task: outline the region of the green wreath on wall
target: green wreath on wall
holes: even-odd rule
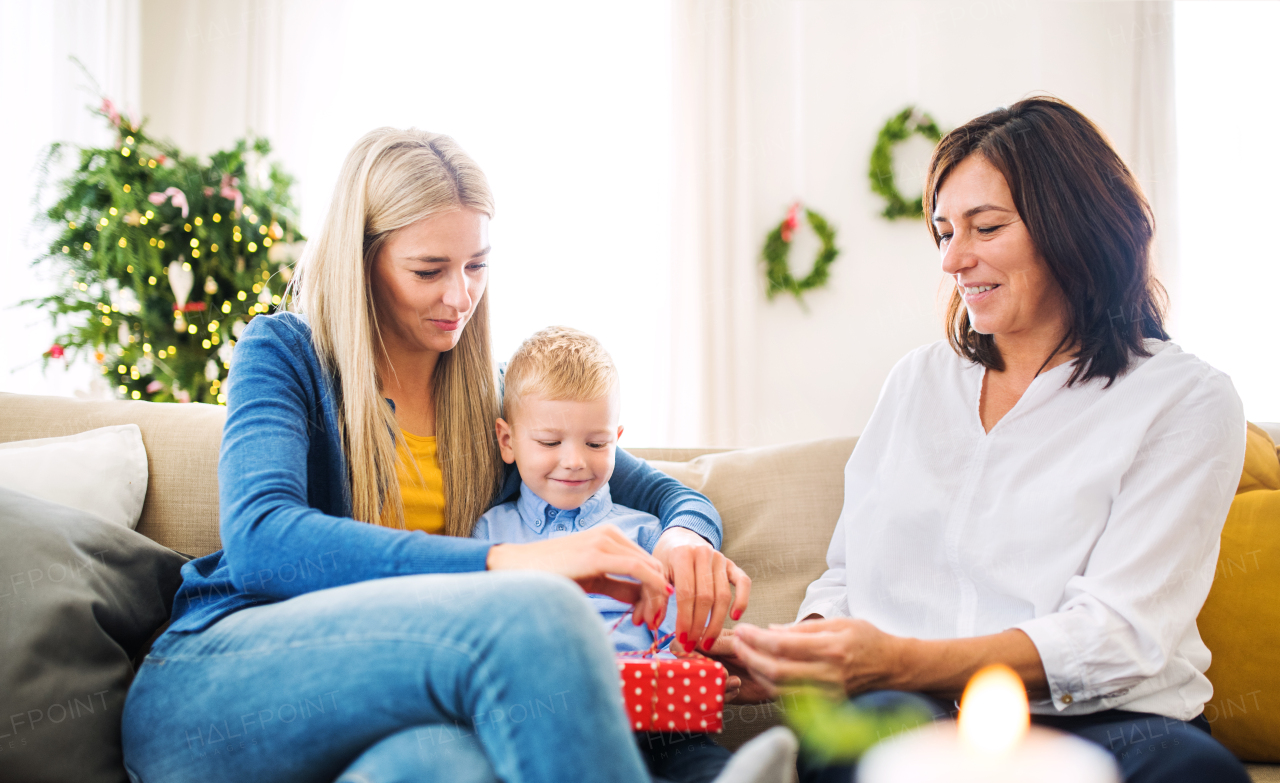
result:
[[[823,245],[807,277],[798,280],[792,275],[789,264],[789,255],[794,233],[799,226],[799,213],[803,206],[797,201],[789,209],[787,215],[767,236],[763,251],[766,267],[767,297],[770,301],[779,293],[791,293],[803,305],[803,293],[825,286],[829,279],[829,268],[839,254],[839,250],[835,246],[835,232],[826,219],[811,209],[803,208],[807,221]]]
[[[886,122],[879,132],[876,144],[871,153],[868,176],[872,190],[886,200],[886,207],[880,214],[888,220],[903,218],[919,218],[923,216],[923,194],[909,202],[899,191],[894,180],[893,167],[893,149],[895,145],[907,139],[913,134],[919,134],[935,143],[941,140],[942,134],[936,122],[927,114],[917,113],[914,106],[908,106]]]

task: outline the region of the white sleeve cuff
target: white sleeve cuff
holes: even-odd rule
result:
[[[1060,712],[1075,704],[1087,701],[1095,696],[1086,690],[1086,674],[1082,656],[1076,648],[1059,614],[1052,614],[1019,623],[1013,627],[1026,633],[1035,646],[1040,656],[1046,675],[1053,705]]]
[[[802,603],[795,620],[798,622],[811,614],[818,614],[825,618],[832,618],[849,617],[850,613],[848,609],[847,597],[842,596],[839,598],[823,599]]]

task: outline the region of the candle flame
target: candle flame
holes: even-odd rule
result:
[[[968,684],[962,698],[958,724],[959,736],[963,744],[983,754],[995,756],[1006,754],[1014,748],[1028,731],[1029,723],[1028,699],[1023,682],[1013,670],[1006,666],[998,664],[984,668],[975,674]]]

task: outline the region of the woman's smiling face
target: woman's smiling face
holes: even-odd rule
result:
[[[1017,211],[1004,176],[984,158],[976,153],[961,161],[946,178],[937,195],[933,223],[940,237],[943,271],[952,276],[967,309],[970,323],[978,333],[1009,336],[1045,329],[1061,329],[1065,321],[1065,300]]]
[[[383,341],[395,341],[402,350],[445,352],[456,346],[466,325],[478,306],[487,284],[488,231],[489,217],[477,211],[463,208],[431,216],[396,231],[385,242],[372,265],[371,288]]]

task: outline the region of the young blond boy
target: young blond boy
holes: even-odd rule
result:
[[[522,481],[519,498],[485,512],[474,528],[473,538],[521,544],[563,536],[602,524],[613,524],[630,539],[650,553],[663,529],[658,517],[612,503],[608,483],[613,471],[616,445],[623,429],[619,422],[621,400],[618,373],[607,351],[590,335],[565,327],[552,327],[536,333],[522,344],[504,370],[503,416],[495,424],[503,461],[517,465]],[[589,595],[607,627],[615,626],[610,638],[618,652],[648,650],[653,642],[673,634],[676,615],[675,596],[670,599],[664,619],[656,634],[648,628],[622,619],[631,606],[606,595]],[[670,647],[668,638],[659,649]]]
[[[516,464],[522,480],[519,498],[488,510],[476,524],[472,537],[502,542],[523,543],[566,535],[603,524],[615,525],[633,541],[650,553],[663,529],[658,517],[611,503],[608,482],[613,472],[616,444],[624,429],[619,423],[621,400],[617,370],[607,352],[592,336],[568,327],[549,327],[525,340],[504,370],[503,416],[495,424],[503,461]],[[762,783],[784,783],[792,778],[797,750],[796,740],[786,728],[776,727],[746,744],[735,757],[706,735],[650,733],[637,734],[637,744],[653,780],[674,783]],[[656,638],[666,650],[675,625],[676,601],[672,595],[664,619],[656,633],[643,626],[620,620],[631,608],[613,597],[591,594],[590,598],[600,613],[617,651],[648,650]]]

